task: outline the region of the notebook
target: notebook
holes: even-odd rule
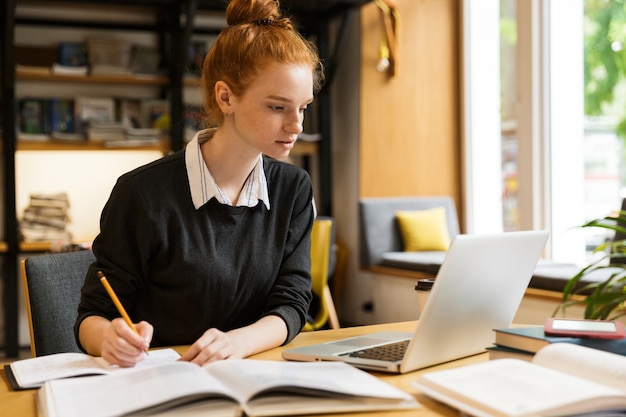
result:
[[[493,329],[509,327],[518,308],[548,237],[547,231],[520,231],[492,234],[458,235],[451,243],[414,332],[381,332],[329,342],[284,350],[282,355],[285,360],[304,361],[334,360],[346,362],[363,369],[396,373],[404,373],[484,352],[494,339]],[[398,358],[370,358],[365,349],[375,347],[380,350],[383,345],[405,345],[405,352]]]

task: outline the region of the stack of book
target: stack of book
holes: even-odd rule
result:
[[[93,120],[88,123],[86,130],[87,140],[95,142],[102,141],[116,141],[125,139],[125,130],[123,126],[120,122],[112,121]]]
[[[25,209],[20,224],[20,231],[23,242],[58,241],[71,242],[71,233],[66,229],[69,222],[68,210],[69,208],[69,200],[66,193],[60,193],[56,194],[30,194],[30,205]]]
[[[123,128],[123,138],[112,139],[110,138],[105,141],[105,146],[109,148],[124,147],[149,146],[154,146],[159,143],[161,136],[161,132],[159,129],[147,128]]]
[[[546,336],[544,332],[544,326],[540,326],[505,328],[494,329],[495,335],[495,341],[494,345],[487,348],[490,359],[497,359],[505,357],[512,358],[516,358],[531,361],[533,357],[542,347],[559,342],[579,345],[622,355],[626,356],[626,339],[605,339],[585,337],[568,337]]]
[[[120,38],[105,36],[88,37],[86,42],[90,69],[90,74],[95,75],[120,76],[128,76],[132,74],[131,67],[132,44]]]

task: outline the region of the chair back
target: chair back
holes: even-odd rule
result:
[[[31,351],[32,357],[64,352],[80,352],[74,337],[74,326],[77,316],[77,310],[80,299],[80,293],[88,267],[96,260],[91,250],[34,256],[27,258],[21,262],[23,283],[30,330]]]
[[[333,239],[333,222],[332,218],[326,217],[317,217],[314,222],[311,233],[311,265],[312,291],[319,301],[319,307],[312,322],[307,323],[303,329],[304,331],[317,330],[326,324],[329,319],[329,310],[325,294],[328,284]]]

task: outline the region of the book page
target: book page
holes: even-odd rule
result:
[[[232,398],[232,392],[219,381],[197,366],[188,362],[177,361],[150,367],[123,369],[110,375],[48,381],[39,392],[40,408],[44,416],[83,417],[104,417],[124,415],[146,409],[146,415],[156,414],[158,410],[170,408],[196,400],[214,398],[220,399],[216,403],[228,407],[226,415],[235,415],[239,407],[234,400],[227,403],[224,399]]]
[[[45,381],[55,379],[78,375],[93,374],[102,374],[107,372],[105,366],[94,357],[80,353],[61,353],[16,361],[11,364],[11,368],[16,379],[20,386],[25,387],[31,387],[39,385]]]
[[[482,410],[485,415],[510,416],[565,414],[602,408],[602,404],[616,404],[615,399],[621,395],[621,391],[524,361],[515,359],[500,359],[452,369],[425,373],[419,377],[416,386],[425,393],[435,398],[476,414],[476,410]],[[622,406],[626,405],[626,398],[621,398]],[[594,399],[604,397],[598,402]]]
[[[626,356],[616,354],[567,343],[554,343],[543,348],[533,357],[533,363],[600,383],[619,389],[626,394]]]
[[[247,402],[257,394],[270,392],[273,388],[284,392],[302,393],[319,396],[327,393],[366,397],[396,399],[413,398],[406,393],[380,380],[372,375],[341,362],[289,362],[254,360],[232,360],[216,362],[205,366],[205,369],[241,395],[241,403]]]
[[[134,368],[144,367],[158,365],[163,363],[176,361],[180,358],[180,354],[171,348],[160,349],[150,350],[143,360],[137,363]],[[128,369],[126,368],[120,368],[119,366],[110,364],[101,357],[96,357],[95,360],[99,362],[101,366],[111,371],[119,369]]]
[[[81,353],[61,353],[32,358],[16,361],[10,365],[16,380],[21,387],[35,387],[40,386],[43,382],[55,379],[60,379],[74,376],[85,375],[105,374],[121,368],[108,364],[102,357],[95,357]],[[136,367],[149,366],[164,362],[170,362],[177,359],[181,356],[173,349],[161,349],[152,351],[147,355],[145,360],[137,364]]]

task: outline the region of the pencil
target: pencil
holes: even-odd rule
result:
[[[139,332],[130,318],[120,301],[107,279],[101,271],[98,271],[98,276],[101,282],[121,315],[130,328],[137,334],[139,335]],[[148,353],[147,350],[146,348],[146,353]]]

